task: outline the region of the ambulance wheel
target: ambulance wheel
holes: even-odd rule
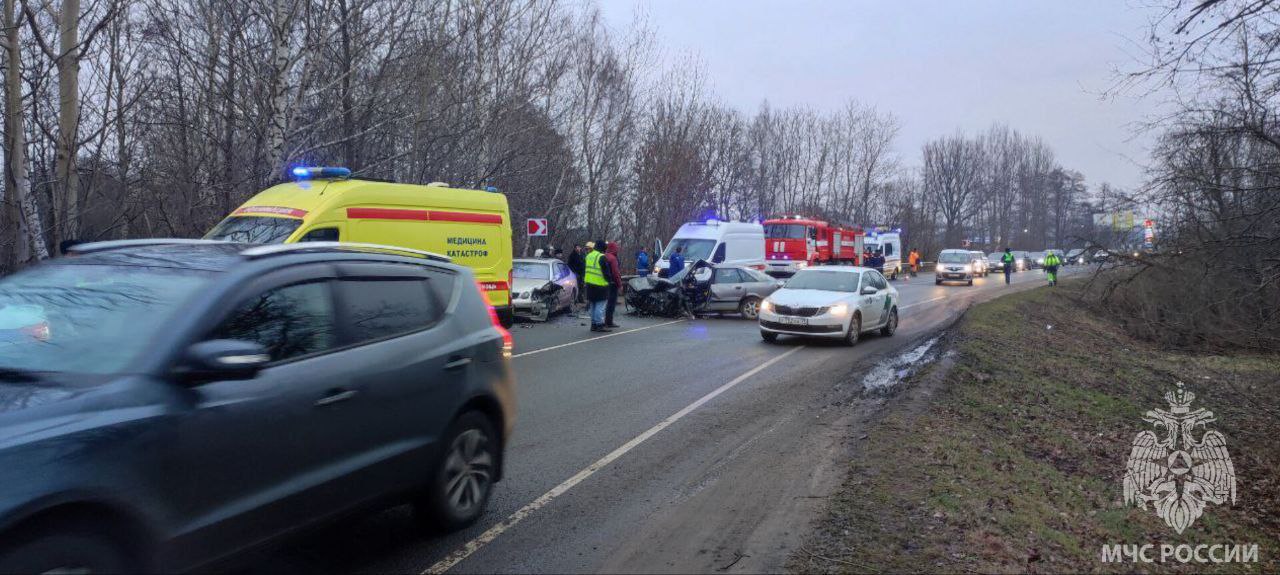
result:
[[[898,276],[898,270],[899,269],[895,268],[892,273],[890,280],[896,281],[896,280]]]
[[[507,308],[496,310],[500,324],[505,328],[511,328],[514,323],[514,317],[512,308],[508,307]]]
[[[974,285],[974,281],[972,277],[970,277],[967,282],[967,286],[972,286]]]

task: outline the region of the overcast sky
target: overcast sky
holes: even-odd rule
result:
[[[1127,188],[1140,184],[1150,138],[1134,136],[1133,124],[1151,115],[1157,102],[1130,96],[1103,100],[1099,93],[1113,85],[1115,68],[1132,69],[1151,12],[1132,0],[598,0],[611,25],[620,30],[628,26],[637,10],[645,14],[668,58],[692,52],[704,63],[711,89],[723,102],[751,113],[766,99],[774,106],[806,105],[832,111],[851,97],[896,114],[903,124],[897,147],[909,165],[919,165],[920,145],[934,137],[959,130],[974,133],[997,121],[1042,138],[1055,150],[1062,165],[1081,171],[1093,186],[1103,181]]]

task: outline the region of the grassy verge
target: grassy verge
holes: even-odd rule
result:
[[[1280,407],[1280,355],[1230,357],[1169,352],[1128,337],[1116,324],[1075,304],[1071,284],[1052,290],[1044,288],[1006,297],[973,308],[950,336],[951,360],[922,372],[910,385],[937,387],[927,407],[911,409],[901,397],[860,444],[843,489],[832,498],[830,511],[808,544],[792,558],[794,571],[889,572],[1280,572]],[[1163,396],[1180,380],[1197,396],[1192,408],[1206,407],[1220,419],[1209,426],[1225,433],[1237,476],[1238,496],[1235,505],[1210,505],[1196,522],[1179,536],[1149,509],[1123,505],[1122,478],[1135,434],[1151,427],[1141,419],[1146,410],[1169,407]],[[1100,561],[1103,544],[1258,543],[1260,562],[1253,564],[1107,564]]]

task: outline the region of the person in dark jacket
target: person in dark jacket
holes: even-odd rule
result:
[[[879,251],[871,253],[869,260],[869,267],[883,273],[883,268],[885,260],[884,256]]]
[[[666,277],[673,277],[683,269],[685,264],[681,246],[676,248],[674,252],[669,259],[669,265]]]
[[[650,266],[650,260],[649,255],[645,249],[641,248],[636,255],[636,263],[637,275],[644,276],[648,275]]]
[[[614,313],[622,284],[621,269],[618,257],[619,245],[615,242],[608,242],[605,254],[605,259],[607,263],[606,277],[609,282],[609,298],[606,304],[605,323],[605,328],[616,328],[621,327],[614,323]]]
[[[575,244],[572,251],[569,255],[567,264],[571,271],[575,273],[578,288],[577,291],[576,303],[583,303],[586,290],[584,280],[586,263],[583,248],[580,244]]]

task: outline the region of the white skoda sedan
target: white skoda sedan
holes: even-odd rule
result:
[[[775,342],[780,335],[790,335],[836,339],[842,339],[848,346],[856,343],[862,333],[878,330],[885,336],[893,335],[898,325],[899,294],[878,271],[869,268],[846,266],[824,266],[798,271],[784,286],[762,302],[759,313],[759,323],[762,338],[767,342]]]

